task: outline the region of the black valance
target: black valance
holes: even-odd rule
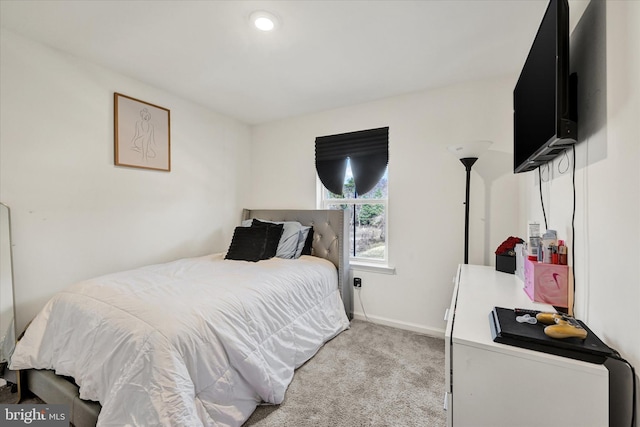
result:
[[[316,170],[321,181],[328,190],[335,194],[342,194],[347,162],[349,158],[354,179],[356,193],[362,195],[373,189],[383,176],[388,163],[388,127],[383,128],[372,129],[327,136],[317,137],[315,142],[316,162]]]

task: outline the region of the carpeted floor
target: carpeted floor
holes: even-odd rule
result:
[[[295,372],[295,376],[286,393],[285,400],[281,405],[259,406],[244,426],[257,427],[378,427],[401,426],[440,427],[446,424],[446,414],[443,409],[444,379],[444,340],[415,333],[366,322],[354,320],[350,329],[344,332],[329,342],[309,361]],[[15,395],[10,392],[10,387],[0,387],[0,403],[14,403]],[[25,396],[28,403],[42,403],[35,396]]]
[[[0,387],[0,404],[13,404],[17,403],[18,394],[17,393],[17,387],[13,387],[10,385],[4,385]],[[21,399],[21,403],[39,404],[44,402],[29,392],[28,392],[23,395]]]
[[[12,388],[11,385],[4,385],[0,386],[0,404],[9,404],[16,403],[17,399],[17,393],[12,392]]]
[[[444,340],[407,331],[355,320],[350,328],[328,343],[308,362],[297,370],[282,404],[277,406],[259,406],[244,426],[261,427],[293,427],[318,426],[345,427],[368,426],[425,426],[432,427],[445,426],[446,414],[443,409],[444,381]]]

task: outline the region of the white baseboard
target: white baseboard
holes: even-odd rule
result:
[[[399,321],[385,318],[377,316],[367,315],[367,318],[361,313],[353,311],[354,319],[365,321],[368,319],[369,322],[383,325],[414,332],[433,337],[444,339],[444,329],[428,328],[424,326],[412,323]]]

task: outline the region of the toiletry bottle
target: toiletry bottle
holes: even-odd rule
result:
[[[559,259],[558,246],[554,246],[551,246],[551,258],[552,256],[551,263],[554,264],[559,264]]]
[[[538,246],[537,255],[537,261],[539,262],[543,262],[543,256],[544,252],[542,242],[540,241]]]
[[[558,260],[560,265],[567,265],[567,246],[565,245],[563,240],[559,240],[558,253]]]
[[[543,263],[552,263],[551,248],[552,246],[556,245],[557,239],[557,232],[554,230],[547,230],[542,237],[542,245],[544,250],[543,259]]]
[[[538,259],[540,247],[540,241],[541,243],[540,237],[532,237],[531,236],[530,241],[528,248],[531,248],[528,252],[528,258],[533,261],[537,261]]]
[[[552,246],[550,245],[545,247],[544,246],[543,263],[551,264],[552,262]]]

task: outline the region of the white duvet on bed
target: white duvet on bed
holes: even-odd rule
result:
[[[153,425],[192,426],[239,426],[246,420],[260,402],[281,403],[294,370],[315,354],[322,344],[349,326],[338,290],[336,268],[329,261],[306,255],[294,261],[276,258],[255,263],[224,260],[222,253],[157,265],[105,276],[74,285],[54,296],[33,321],[18,344],[11,359],[11,369],[54,369],[57,374],[74,377],[80,387],[80,398],[99,401],[102,405],[98,426]]]

